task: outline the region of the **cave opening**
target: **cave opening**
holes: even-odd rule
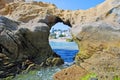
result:
[[[75,55],[76,55],[78,51],[78,47],[76,43],[74,41],[72,37],[71,31],[71,27],[60,22],[56,23],[53,27],[52,25],[49,36],[49,43],[53,51],[57,54],[61,56],[61,57],[64,61],[65,62],[74,62]]]

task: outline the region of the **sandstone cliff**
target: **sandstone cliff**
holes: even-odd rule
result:
[[[0,14],[12,20],[9,20],[9,24],[7,23],[8,19],[1,17],[2,18],[1,23],[2,23],[0,35],[1,43],[0,41],[1,47],[1,48],[5,47],[7,50],[1,50],[1,52],[11,58],[15,57],[14,58],[13,61],[17,60],[16,59],[21,61],[25,58],[32,58],[33,63],[40,64],[46,61],[46,63],[49,64],[52,62],[57,62],[52,59],[51,60],[51,55],[53,56],[54,55],[48,43],[48,41],[49,31],[52,26],[58,22],[62,22],[72,28],[72,34],[74,39],[77,43],[79,47],[80,51],[76,56],[75,60],[77,65],[79,65],[83,68],[89,72],[92,72],[97,74],[99,79],[101,80],[106,79],[106,77],[105,76],[109,76],[109,78],[107,77],[107,80],[111,79],[115,76],[120,74],[118,71],[120,68],[119,64],[120,56],[120,25],[120,1],[118,0],[106,0],[106,1],[99,5],[94,8],[91,8],[87,10],[78,10],[74,11],[68,10],[64,10],[58,9],[55,5],[41,2],[13,2],[2,6],[0,10]],[[113,71],[117,74],[109,75],[113,73],[113,72]],[[15,55],[10,55],[11,53]],[[49,62],[50,60],[50,63],[47,63],[47,61]],[[102,79],[100,79],[101,77],[102,75]],[[110,69],[112,68],[113,70]]]
[[[7,4],[14,2],[25,2],[25,0],[0,0],[0,9],[4,8]]]

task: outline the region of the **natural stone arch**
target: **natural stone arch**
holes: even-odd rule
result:
[[[9,64],[13,63],[12,67],[13,66],[16,65],[14,70],[10,72],[18,71],[17,70],[17,68],[21,68],[21,64],[27,61],[27,62],[36,64],[36,65],[41,63],[49,65],[49,62],[59,62],[60,58],[58,58],[58,56],[53,53],[49,45],[48,44],[48,37],[45,37],[49,35],[49,30],[54,24],[58,22],[62,22],[72,27],[72,33],[79,46],[81,47],[79,52],[76,57],[76,61],[78,65],[80,65],[88,71],[94,71],[90,69],[96,68],[96,70],[100,70],[97,72],[101,72],[101,69],[99,69],[100,65],[104,70],[104,65],[101,66],[101,64],[105,64],[108,61],[111,65],[115,62],[119,63],[119,61],[120,45],[119,40],[120,42],[120,35],[119,37],[120,32],[119,28],[120,22],[119,4],[119,0],[107,0],[101,5],[99,5],[94,8],[93,8],[86,10],[75,10],[77,11],[63,10],[57,9],[56,5],[39,2],[25,3],[26,2],[15,3],[11,3],[0,9],[0,14],[17,21],[13,21],[4,17],[0,17],[1,22],[0,20],[0,25],[4,26],[4,31],[0,31],[0,44],[4,45],[5,49],[4,47],[1,53],[9,55],[8,57],[4,56],[3,57],[8,60]],[[89,64],[88,64],[83,62],[85,61],[89,63],[89,61],[97,61],[96,62],[90,62],[91,66],[89,68]],[[96,59],[96,57],[95,59],[96,54],[97,56],[101,55],[102,56]],[[105,59],[105,62],[101,61],[102,60],[101,58],[105,58]],[[19,43],[20,49],[16,48],[16,45],[17,47]],[[120,64],[115,64],[116,65],[112,67],[116,67]],[[4,65],[0,66],[0,67],[4,68]],[[31,61],[25,59],[29,59],[30,57]],[[109,56],[106,59],[105,56]],[[11,66],[7,67],[10,69]],[[100,61],[104,63],[99,63]],[[2,71],[4,72],[2,73],[8,73],[6,72]],[[107,55],[103,56],[103,54]],[[110,56],[111,59],[109,61]],[[48,16],[49,18],[45,17]],[[15,41],[19,42],[16,44],[17,43]],[[88,61],[86,59],[89,59]],[[11,54],[12,51],[12,56]]]
[[[60,22],[64,24],[70,26],[68,27],[72,27],[72,26],[69,20],[65,21],[63,20],[65,19],[61,19],[61,17],[54,15],[46,15],[45,18],[39,20],[38,22],[41,22],[47,24],[50,28],[54,25]]]

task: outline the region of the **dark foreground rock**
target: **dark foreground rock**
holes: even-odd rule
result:
[[[9,19],[2,16],[0,16],[0,78],[3,78],[7,76],[14,75],[22,71],[23,70],[27,69],[27,70],[32,67],[36,65],[43,66],[52,66],[59,65],[64,63],[62,59],[54,53],[49,45],[48,39],[49,33],[49,28],[46,24],[42,23],[39,23],[33,26],[25,26],[24,23],[21,27],[20,24],[22,23],[14,21],[13,21]]]

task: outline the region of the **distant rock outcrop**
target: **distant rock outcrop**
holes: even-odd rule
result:
[[[0,40],[2,39],[2,41],[0,41],[1,46],[0,45],[0,50],[3,54],[2,56],[13,58],[12,60],[13,62],[17,59],[18,61],[25,60],[26,60],[26,58],[32,59],[33,63],[37,64],[41,64],[42,62],[46,62],[48,65],[47,61],[51,63],[53,61],[50,57],[54,55],[48,43],[48,39],[49,33],[50,28],[58,22],[62,22],[72,28],[71,31],[74,39],[77,43],[80,50],[80,52],[76,55],[75,60],[77,65],[79,65],[83,68],[89,72],[92,72],[97,74],[99,79],[102,80],[106,79],[108,80],[112,80],[113,77],[120,74],[119,70],[120,68],[119,64],[120,54],[120,1],[118,0],[106,0],[106,1],[99,5],[94,8],[91,8],[87,10],[77,10],[73,11],[69,10],[62,10],[57,8],[54,4],[50,4],[41,2],[16,2],[10,3],[6,5],[4,3],[0,3],[0,14],[6,17],[0,17],[2,19],[1,22],[0,31],[1,29],[0,36]],[[109,75],[113,73],[113,72],[113,71],[117,74]],[[6,21],[10,20],[8,24]],[[104,77],[107,76],[109,77]]]

